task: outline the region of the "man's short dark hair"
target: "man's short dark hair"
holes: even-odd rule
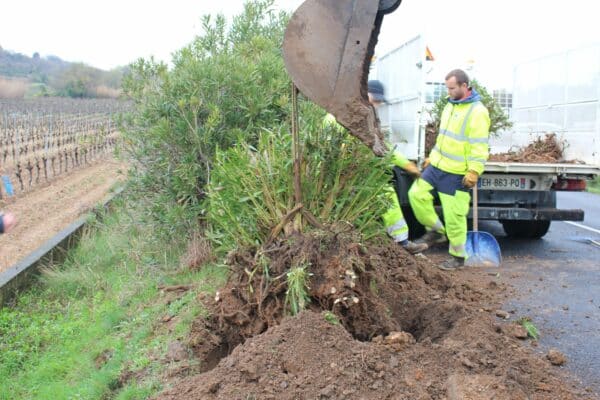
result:
[[[445,80],[447,80],[451,78],[451,77],[455,77],[456,80],[459,85],[462,85],[464,82],[468,87],[469,85],[469,78],[465,71],[464,71],[460,69],[455,69],[451,71],[446,75]]]

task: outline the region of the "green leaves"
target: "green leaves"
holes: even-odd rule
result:
[[[533,323],[530,318],[526,317],[522,317],[524,318],[520,318],[517,322],[524,327],[527,332],[528,336],[534,339],[534,340],[538,340],[539,338],[539,332],[537,328]]]
[[[293,196],[292,143],[287,124],[281,124],[277,130],[264,130],[259,133],[257,147],[242,143],[224,151],[218,151],[215,156],[206,206],[206,217],[214,247],[218,252],[225,253],[237,247],[257,247],[267,242],[274,229],[296,205]],[[301,105],[300,137],[303,159],[301,167],[302,208],[314,215],[321,224],[328,225],[344,222],[353,226],[368,239],[383,232],[379,218],[388,205],[381,193],[388,184],[389,176],[388,160],[375,157],[368,148],[347,133],[323,128],[320,123],[324,113],[317,107],[304,101]]]
[[[286,274],[287,278],[287,288],[285,300],[285,303],[292,315],[297,315],[300,311],[304,310],[310,301],[310,296],[307,294],[309,289],[308,284],[309,275],[308,270],[308,265],[298,266],[293,268]]]
[[[229,25],[222,16],[203,18],[203,34],[174,55],[172,70],[151,60],[139,60],[133,65],[124,85],[125,91],[134,100],[135,110],[127,119],[123,129],[128,152],[136,162],[131,171],[132,187],[149,207],[150,216],[165,230],[205,218],[216,251],[228,251],[236,247],[252,247],[264,244],[289,211],[294,208],[292,175],[290,83],[284,65],[280,48],[288,16],[272,10],[273,0],[257,0],[245,4],[244,12]],[[379,195],[387,183],[389,167],[384,160],[376,159],[368,149],[348,134],[322,128],[323,110],[306,101],[300,101],[300,122],[303,159],[301,167],[303,200],[302,209],[311,213],[320,223],[327,224],[343,221],[355,226],[369,238],[381,232],[379,216],[386,207]]]
[[[340,325],[340,320],[333,312],[327,311],[323,314],[325,321],[326,321],[332,325]]]
[[[187,210],[189,219],[202,213],[201,203],[209,181],[216,152],[220,149],[225,150],[238,143],[256,144],[260,129],[277,129],[282,122],[288,120],[289,111],[281,101],[282,94],[287,92],[289,83],[280,52],[280,47],[287,15],[271,13],[273,0],[259,0],[246,3],[243,13],[235,18],[230,26],[223,16],[203,17],[203,33],[188,45],[174,54],[172,69],[151,59],[138,61],[130,66],[130,72],[124,82],[124,92],[134,101],[135,109],[123,128],[128,153],[137,162],[130,172],[142,197],[153,196],[168,201],[171,205],[156,203],[152,211],[156,218],[170,225],[181,222],[166,219],[167,209],[173,205]]]

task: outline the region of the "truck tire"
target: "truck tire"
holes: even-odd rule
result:
[[[500,220],[503,226],[505,233],[510,237],[520,238],[541,239],[548,231],[551,224],[551,220]],[[531,202],[532,206],[536,208],[556,208],[557,203],[555,191],[547,191],[545,192],[535,192],[536,195]]]
[[[543,237],[548,231],[552,222],[548,220],[539,220],[535,221],[525,220],[503,220],[501,222],[505,232],[509,237],[539,239]]]
[[[402,0],[379,0],[379,5],[378,10],[379,12],[384,14],[388,14],[396,10],[400,4]]]

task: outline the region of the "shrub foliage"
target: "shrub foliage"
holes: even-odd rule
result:
[[[265,240],[289,210],[294,207],[291,138],[291,87],[281,55],[281,43],[289,15],[273,10],[273,0],[256,0],[245,4],[243,12],[228,24],[223,16],[204,16],[203,33],[187,46],[174,54],[171,67],[153,60],[139,60],[130,67],[131,72],[124,80],[124,92],[135,102],[134,110],[124,121],[125,144],[135,163],[132,169],[132,187],[148,205],[149,215],[166,228],[200,220],[206,222],[217,247],[230,248],[236,244],[254,246]],[[346,134],[336,134],[321,127],[324,111],[305,100],[300,100],[303,189],[303,207],[323,223],[344,220],[357,225],[374,235],[376,217],[384,205],[377,195],[387,183],[385,160],[376,160],[368,149]]]

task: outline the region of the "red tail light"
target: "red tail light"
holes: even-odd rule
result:
[[[586,188],[586,180],[582,179],[566,179],[558,178],[558,180],[552,185],[552,189],[556,190],[567,191],[584,191]]]

